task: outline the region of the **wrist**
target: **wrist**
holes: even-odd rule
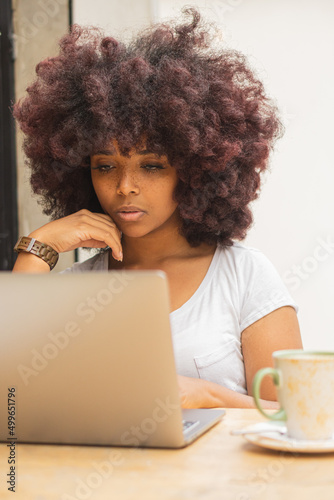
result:
[[[203,384],[203,393],[205,394],[205,398],[206,408],[210,408],[225,407],[225,399],[224,395],[226,388],[215,383],[207,380],[202,380]]]
[[[15,245],[14,250],[19,253],[31,254],[44,261],[49,267],[51,271],[54,268],[57,262],[59,257],[59,253],[53,248],[49,245],[45,243],[38,240],[34,237],[28,236],[30,237],[20,237]]]
[[[15,264],[13,268],[13,272],[18,272],[41,273],[45,273],[50,272],[50,266],[44,261],[35,255],[29,253],[23,252],[19,252]]]
[[[48,231],[43,231],[43,225],[42,227],[35,230],[30,233],[28,237],[33,238],[42,243],[49,246],[58,253],[58,254],[63,252],[64,250],[59,248],[54,238],[52,239],[48,233]]]
[[[31,232],[28,236],[29,238],[33,238],[42,243],[46,245],[47,245],[51,246],[54,250],[58,252],[58,251],[52,243],[50,239],[51,238],[48,238],[47,234],[43,233],[42,228],[41,228]]]

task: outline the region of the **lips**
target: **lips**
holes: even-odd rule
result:
[[[143,217],[144,216],[146,212],[140,208],[132,205],[124,205],[119,208],[116,213],[117,217],[123,221],[136,221]]]
[[[123,205],[116,211],[119,212],[143,212],[145,211],[136,206],[132,205]]]

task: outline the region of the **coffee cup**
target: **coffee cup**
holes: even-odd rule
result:
[[[288,437],[300,440],[326,440],[334,438],[334,352],[319,352],[299,350],[282,350],[273,352],[274,368],[262,368],[256,374],[253,381],[253,395],[256,406],[262,415],[271,420],[285,421]],[[278,401],[281,407],[277,413],[267,413],[262,407],[260,401],[260,388],[262,380],[267,375],[271,376],[277,389]]]

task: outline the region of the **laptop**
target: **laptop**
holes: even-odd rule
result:
[[[109,272],[66,274],[30,274],[0,273],[0,441],[13,441],[25,443],[40,443],[177,448],[184,447],[219,421],[226,411],[220,409],[181,410],[169,318],[169,298],[167,276],[161,271],[114,271]]]

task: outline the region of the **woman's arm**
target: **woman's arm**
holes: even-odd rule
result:
[[[121,234],[114,222],[109,216],[105,214],[93,213],[87,210],[80,210],[80,211],[57,220],[48,223],[31,233],[29,237],[33,238],[52,247],[58,253],[70,251],[80,247],[103,248],[109,246],[112,250],[113,257],[118,260],[122,260],[122,255]],[[19,252],[15,265],[12,272],[45,273],[50,271],[50,266],[37,256],[24,252]]]
[[[297,349],[302,348],[302,344],[297,316],[295,310],[289,306],[285,306],[274,311],[252,324],[242,332],[242,348],[244,360],[248,395],[241,394],[214,383],[199,379],[179,376],[179,381],[182,407],[187,408],[197,408],[230,407],[251,408],[255,407],[252,396],[252,383],[255,373],[261,368],[268,366],[273,366],[272,354],[274,350],[289,349]],[[265,377],[261,386],[262,406],[267,409],[279,407],[276,401],[276,391],[274,385],[269,377]]]
[[[241,408],[255,408],[255,405],[251,396],[238,393],[238,392],[226,388],[218,384],[201,379],[194,378],[178,375],[181,402],[182,408],[213,408],[222,407],[226,408],[230,407]],[[279,407],[278,403],[274,401],[269,401],[261,400],[262,407],[266,409],[278,409]]]
[[[273,365],[272,353],[277,350],[288,349],[303,349],[297,316],[295,310],[289,306],[285,306],[280,308],[265,316],[251,325],[242,332],[242,348],[245,366],[248,394],[252,396],[252,381],[257,371],[261,368]],[[261,396],[267,400],[276,400],[276,390],[271,378],[267,376],[263,381],[261,387]]]

